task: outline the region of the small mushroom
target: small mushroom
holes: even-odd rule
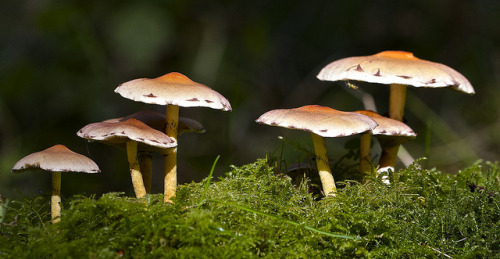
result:
[[[207,107],[227,111],[232,111],[229,101],[220,94],[212,89],[202,84],[194,82],[182,74],[176,72],[172,72],[157,78],[150,79],[146,78],[137,79],[126,82],[116,88],[115,92],[126,98],[136,101],[153,104],[166,105],[166,134],[177,141],[179,130],[178,126],[179,122],[179,106],[186,107]],[[175,147],[172,152],[165,156],[164,193],[164,202],[171,202],[171,198],[175,196],[177,183],[177,150]]]
[[[337,137],[348,136],[368,131],[377,127],[377,123],[369,117],[356,113],[339,111],[331,108],[317,105],[309,105],[293,109],[278,109],[267,112],[259,117],[256,121],[258,123],[306,131],[311,132],[316,156],[316,162],[322,185],[325,195],[334,196],[336,191],[335,182],[332,175],[326,152],[326,146],[324,137]]]
[[[146,192],[137,156],[137,150],[153,151],[168,154],[177,144],[177,142],[163,133],[148,126],[144,123],[136,119],[132,118],[127,120],[119,122],[101,122],[89,124],[78,131],[77,135],[85,139],[99,141],[104,143],[113,145],[126,146],[127,153],[127,157],[135,193],[137,198],[141,198],[145,196]]]
[[[416,137],[415,132],[408,126],[402,122],[382,116],[370,110],[355,111],[355,112],[363,115],[368,116],[377,122],[379,126],[369,132],[363,134],[361,138],[360,156],[360,163],[361,171],[365,173],[370,171],[370,143],[371,135],[374,135],[378,140],[382,149],[379,165],[379,172],[387,171],[390,167],[393,171],[398,151],[400,145]]]
[[[52,176],[52,186],[51,209],[51,213],[52,223],[56,223],[60,221],[61,209],[61,198],[60,194],[61,186],[61,172],[74,172],[95,173],[99,173],[100,171],[97,165],[90,159],[72,151],[63,145],[56,145],[45,150],[28,155],[17,162],[12,169],[12,172],[21,172],[31,170],[41,170],[51,172]]]
[[[124,117],[106,120],[105,122],[118,122],[133,118],[141,121],[152,128],[160,131],[165,132],[166,124],[166,119],[165,114],[160,113],[152,111],[143,110]],[[148,151],[138,150],[138,156],[139,162],[144,184],[146,189],[146,193],[151,193],[152,177],[152,152]],[[185,133],[193,132],[198,133],[204,133],[205,129],[203,125],[199,122],[193,119],[188,118],[184,117],[179,117],[179,127],[178,125],[179,136]]]

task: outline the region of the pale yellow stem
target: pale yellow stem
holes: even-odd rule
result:
[[[52,223],[56,223],[60,222],[61,210],[61,198],[60,194],[61,184],[61,172],[52,172],[52,186],[51,207],[51,215]]]
[[[139,152],[138,155],[141,173],[142,173],[143,180],[146,191],[146,193],[151,194],[152,178],[152,153],[150,152]]]
[[[146,193],[146,191],[143,180],[142,175],[140,171],[140,166],[137,157],[137,142],[133,141],[128,141],[126,145],[127,145],[127,157],[129,165],[130,172],[135,193],[137,198],[141,198],[145,197]]]
[[[164,157],[164,167],[164,202],[172,202],[171,198],[175,196],[177,183],[177,147],[174,147],[170,153]],[[166,135],[167,135],[177,141],[178,133],[179,106],[175,105],[167,105],[166,110]]]
[[[371,143],[371,133],[365,133],[361,135],[360,140],[360,170],[363,175],[368,175],[371,171],[371,167],[372,167],[370,151]]]
[[[406,90],[407,86],[406,85],[396,84],[391,84],[390,87],[389,108],[389,117],[396,120],[403,121],[405,103],[406,101]]]
[[[391,84],[390,87],[389,113],[389,117],[396,120],[403,121],[404,114],[404,110],[406,99],[406,92],[407,86],[399,84]],[[379,164],[379,168],[391,167],[394,169],[395,162],[397,157],[397,153],[399,148],[399,144],[393,146],[382,146],[382,152]]]
[[[316,163],[319,175],[322,183],[323,191],[327,196],[335,196],[336,189],[334,179],[330,168],[326,150],[326,146],[324,138],[314,133],[311,133],[313,141],[315,151],[316,159]]]

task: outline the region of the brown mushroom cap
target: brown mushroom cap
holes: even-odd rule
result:
[[[297,129],[312,132],[323,137],[335,137],[348,136],[368,131],[377,127],[377,123],[372,119],[366,116],[356,113],[339,111],[331,108],[317,105],[309,105],[293,109],[278,109],[267,112],[259,117],[256,122],[273,126],[278,126],[293,129]]]
[[[141,121],[149,126],[154,129],[164,132],[166,125],[166,115],[164,114],[153,111],[143,110],[124,117],[116,118],[103,121],[106,122],[118,122],[133,118]],[[188,118],[184,117],[179,117],[179,123],[178,128],[179,134],[181,134],[189,132],[204,133],[205,129],[203,125],[199,122],[193,119]]]
[[[177,147],[177,142],[163,133],[148,126],[144,123],[136,119],[132,118],[127,120],[119,122],[99,122],[90,124],[84,127],[77,132],[78,136],[86,139],[100,141],[109,144],[117,144],[122,145],[129,141],[134,141],[138,142],[138,149],[145,151],[154,151],[167,154],[171,151],[169,148]]]
[[[372,130],[372,135],[376,135],[395,136],[407,137],[411,139],[416,137],[416,133],[407,125],[403,122],[382,116],[375,112],[368,110],[355,111],[355,112],[363,115],[368,116],[377,122],[379,126]]]
[[[384,84],[395,84],[410,85],[416,87],[451,87],[452,89],[471,94],[475,93],[473,88],[469,81],[461,74],[455,70],[447,66],[442,64],[416,58],[413,53],[401,51],[384,51],[374,55],[344,58],[333,62],[324,67],[317,76],[317,78],[324,81],[353,80]]]
[[[172,72],[157,78],[150,79],[146,78],[137,79],[126,82],[116,88],[115,92],[126,98],[136,101],[153,104],[164,105],[175,105],[185,107],[206,107],[228,111],[232,110],[231,106],[228,100],[220,94],[212,89],[202,84],[194,82],[187,77],[177,72]]]
[[[63,145],[59,144],[41,151],[28,155],[17,162],[12,169],[13,172],[21,172],[29,170],[43,170],[53,172],[74,172],[95,173],[99,173],[100,171],[96,163],[87,157],[72,151]]]

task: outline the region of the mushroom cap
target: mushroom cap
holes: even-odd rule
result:
[[[12,172],[21,172],[31,170],[41,170],[53,172],[74,172],[95,173],[99,173],[100,170],[95,162],[85,156],[72,151],[63,145],[58,144],[44,150],[28,155],[17,162],[12,169]]]
[[[164,132],[166,125],[166,114],[153,111],[144,110],[132,114],[127,116],[106,120],[103,122],[118,122],[133,118],[141,121],[150,127],[157,130]],[[188,118],[184,117],[179,117],[179,135],[185,133],[190,132],[203,133],[206,131],[203,125],[199,122],[193,119]]]
[[[353,80],[375,83],[386,84],[397,84],[408,85],[416,87],[429,87],[433,88],[446,87],[451,87],[452,89],[471,94],[475,93],[473,88],[469,81],[461,74],[455,70],[445,65],[417,58],[411,52],[397,51],[384,51],[373,55],[344,58],[333,62],[324,67],[317,76],[317,78],[324,81]]]
[[[356,113],[339,111],[331,108],[317,105],[309,105],[293,109],[278,109],[267,112],[259,117],[255,122],[274,126],[278,126],[293,129],[297,129],[312,132],[323,137],[335,137],[348,136],[372,130],[378,125],[374,120],[366,116]]]
[[[169,137],[165,134],[148,126],[144,123],[134,118],[132,118],[118,122],[99,122],[90,124],[84,127],[77,132],[78,136],[86,139],[99,141],[107,144],[123,146],[129,141],[134,141],[138,142],[138,149],[142,151],[152,151],[167,154],[171,152],[170,148],[176,147],[177,143],[174,139]]]
[[[402,122],[397,120],[382,116],[375,112],[370,110],[360,110],[355,112],[363,115],[368,116],[374,120],[378,123],[378,127],[372,130],[372,135],[396,136],[406,137],[411,138],[415,138],[416,134],[409,126]]]
[[[151,79],[145,78],[137,79],[126,82],[118,86],[115,90],[115,92],[126,98],[136,101],[153,104],[166,105],[175,105],[185,107],[206,107],[228,111],[232,110],[231,106],[228,100],[220,94],[212,89],[202,84],[193,81],[182,74],[176,72],[172,72],[162,76]]]

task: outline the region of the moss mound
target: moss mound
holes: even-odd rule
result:
[[[132,257],[137,258],[234,258],[265,257],[282,258],[387,257],[398,258],[457,256],[475,258],[479,257],[490,258],[499,257],[500,251],[500,174],[497,164],[479,162],[453,175],[446,175],[438,171],[421,169],[417,164],[393,174],[391,186],[385,185],[379,179],[370,178],[363,184],[345,181],[335,197],[316,201],[305,183],[295,187],[289,177],[274,172],[264,159],[251,164],[232,168],[224,177],[212,182],[193,183],[180,186],[174,204],[163,204],[163,195],[151,195],[141,201],[115,192],[98,197],[75,196],[64,201],[62,219],[58,224],[50,224],[49,195],[1,203],[0,258],[65,258],[69,257],[98,258]]]

